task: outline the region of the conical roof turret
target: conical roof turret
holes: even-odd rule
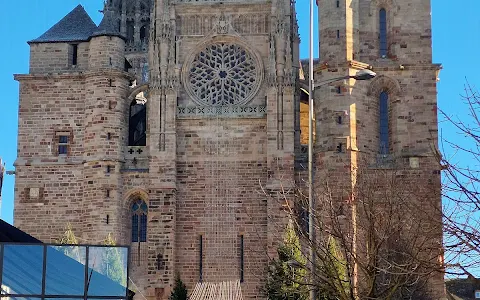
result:
[[[106,36],[116,36],[126,40],[125,36],[121,34],[120,29],[120,23],[116,13],[108,6],[105,6],[104,12],[104,16],[100,24],[97,29],[92,35],[91,37]]]

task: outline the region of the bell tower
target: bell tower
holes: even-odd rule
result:
[[[430,238],[432,245],[420,251],[441,261],[442,234],[441,217],[438,212],[441,205],[439,168],[434,157],[434,150],[438,145],[436,83],[440,65],[432,63],[431,11],[430,1],[410,0],[318,0],[319,17],[320,61],[315,67],[315,81],[319,85],[315,92],[316,139],[314,152],[316,168],[315,172],[316,194],[322,195],[327,182],[335,208],[353,218],[358,218],[352,224],[361,224],[361,209],[355,205],[363,200],[355,198],[359,190],[372,189],[385,191],[389,189],[384,179],[401,172],[403,176],[395,177],[397,186],[402,191],[419,191],[409,197],[408,207],[412,211],[402,211],[404,219],[410,216],[420,223],[429,220],[423,227],[433,229],[414,232],[406,228],[401,232],[408,241],[408,234],[422,232],[423,238]],[[375,79],[368,81],[359,81],[352,78],[336,80],[326,85],[320,83],[336,78],[352,76],[361,69],[369,69],[377,74]],[[428,278],[430,291],[437,299],[444,298],[442,277],[439,273]],[[361,228],[356,231],[355,239],[363,240]],[[359,241],[358,255],[369,255],[364,252]],[[358,293],[362,294],[362,283],[358,282]],[[411,209],[421,202],[423,209]],[[362,270],[355,270],[357,276],[362,277]],[[376,182],[376,186],[372,188],[372,182]]]

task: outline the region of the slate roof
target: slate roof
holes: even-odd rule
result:
[[[95,30],[91,36],[91,37],[104,36],[117,36],[126,39],[120,32],[117,19],[116,19],[113,11],[107,9],[104,13],[104,16],[100,24],[96,30]]]
[[[38,38],[31,41],[28,43],[65,42],[75,42],[88,41],[92,35],[97,29],[96,25],[81,5],[78,5],[77,7],[42,35]]]
[[[42,242],[26,233],[22,231],[0,219],[0,242],[4,242],[25,243],[42,243]]]

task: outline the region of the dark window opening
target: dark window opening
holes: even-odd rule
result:
[[[337,30],[337,39],[341,38],[340,37],[340,30]]]
[[[72,66],[76,66],[78,62],[78,44],[73,44],[71,45],[72,49]]]
[[[379,149],[380,154],[389,154],[389,118],[388,103],[389,97],[388,93],[384,91],[380,94],[379,105]]]
[[[106,198],[110,198],[110,191],[108,188],[106,191]]]
[[[129,129],[129,146],[146,146],[146,105],[142,103],[137,103],[137,100],[133,100],[130,106]]]
[[[144,201],[139,199],[132,204],[131,209],[132,221],[131,242],[146,242],[147,238],[147,221],[148,207]]]
[[[342,116],[340,115],[338,116],[337,117],[337,124],[342,124],[343,123]]]
[[[336,90],[337,94],[341,94],[341,87],[339,86],[337,86]]]
[[[340,6],[340,1],[338,1],[336,3],[338,9]]]
[[[337,146],[337,151],[338,153],[342,153],[343,151],[343,144],[341,143],[340,142]]]
[[[200,235],[199,238],[199,281],[202,282],[203,280],[203,235]]]
[[[128,43],[132,43],[134,40],[134,35],[135,29],[134,22],[132,21],[127,21],[127,41]]]
[[[109,165],[108,164],[106,168],[106,172],[107,174],[111,173],[111,171],[112,167]]]
[[[147,41],[148,33],[149,32],[148,27],[147,25],[143,25],[140,29],[140,39],[142,42],[146,42]]]
[[[379,12],[379,28],[380,52],[380,56],[384,58],[387,57],[388,52],[387,31],[387,13],[385,9],[381,9]]]
[[[67,155],[68,153],[69,140],[69,136],[67,135],[59,135],[58,138],[59,138],[58,143],[58,154],[61,155]]]
[[[240,235],[240,282],[244,283],[244,235]]]

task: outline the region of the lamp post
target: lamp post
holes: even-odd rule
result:
[[[309,263],[310,279],[313,280],[313,277],[315,265],[315,256],[313,247],[314,237],[314,232],[313,213],[314,209],[313,186],[313,135],[314,103],[314,90],[313,65],[313,1],[311,0],[311,11],[310,28],[311,32],[310,39],[310,51],[309,74],[309,123],[308,146],[308,205],[309,237],[311,245],[309,251]],[[318,83],[316,87],[321,87],[339,80],[350,79],[352,78],[358,80],[369,80],[376,77],[376,73],[368,69],[364,69],[358,71],[355,75],[351,75],[334,78]],[[312,287],[310,290],[310,300],[315,300],[315,291]]]

